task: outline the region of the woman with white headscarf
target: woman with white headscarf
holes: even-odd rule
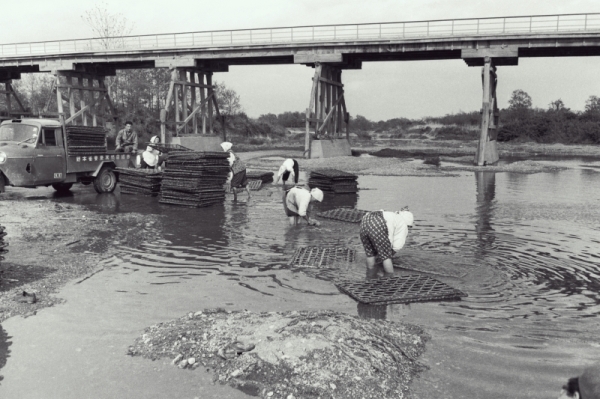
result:
[[[393,274],[393,267],[392,258],[396,252],[404,247],[409,229],[414,225],[414,217],[407,207],[400,211],[394,212],[383,211],[383,210],[367,213],[363,218],[360,225],[360,238],[366,253],[367,273],[374,271],[377,255],[383,262],[384,271],[388,274]]]
[[[161,152],[149,145],[144,152],[139,156],[138,154],[138,164],[142,168],[146,169],[151,168],[158,169],[164,160]],[[160,142],[160,138],[157,136],[153,136],[150,140],[150,144],[156,144]]]
[[[248,194],[249,199],[251,196],[249,185],[247,185],[248,181],[246,174],[246,165],[238,156],[233,153],[232,149],[232,143],[228,142],[223,142],[221,145],[222,149],[230,154],[228,160],[229,160],[230,170],[226,184],[230,188],[234,195],[234,200],[237,200],[237,188],[245,188]]]
[[[322,202],[324,196],[322,191],[318,188],[314,188],[310,191],[302,187],[294,187],[284,192],[283,199],[284,210],[289,218],[290,225],[297,225],[301,217],[306,220],[307,224],[317,226],[321,223],[313,219],[310,219],[311,203],[315,201]]]

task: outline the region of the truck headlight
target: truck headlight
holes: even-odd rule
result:
[[[0,152],[0,164],[1,164],[5,163],[7,159],[7,155],[3,152]]]

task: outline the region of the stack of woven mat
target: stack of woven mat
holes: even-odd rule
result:
[[[247,179],[250,180],[258,180],[262,181],[263,184],[270,183],[274,181],[274,173],[272,172],[248,171],[250,172],[247,172]]]
[[[157,196],[160,192],[162,173],[151,169],[118,168],[114,169],[119,175],[119,179],[120,189],[122,194],[146,195],[153,196]]]
[[[163,154],[167,154],[175,152],[187,151],[185,152],[194,151],[186,147],[176,144],[151,143],[147,143],[147,146],[149,146],[157,150]]]
[[[202,207],[224,202],[225,194],[223,188],[230,170],[228,159],[230,153],[222,152],[190,152],[171,152],[167,158],[161,186],[161,197],[159,202],[163,203],[193,207]]]
[[[308,183],[311,188],[318,188],[324,191],[330,191],[336,193],[356,193],[358,190],[357,175],[351,174],[346,172],[333,169],[320,169],[311,172]]]
[[[102,127],[80,126],[66,126],[66,136],[68,153],[69,155],[90,154],[103,154],[107,152],[106,133],[106,129]]]
[[[7,248],[8,244],[4,240],[5,235],[6,237],[5,227],[0,225],[0,261],[5,259],[2,255],[8,252]]]

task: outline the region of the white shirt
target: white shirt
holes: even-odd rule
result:
[[[296,213],[300,216],[306,216],[307,212],[311,199],[311,195],[309,191],[303,188],[295,187],[290,189],[286,197],[286,204],[288,209]]]
[[[404,218],[400,215],[394,212],[383,211],[383,216],[385,220],[388,229],[389,239],[393,250],[397,251],[403,248],[405,244],[408,233],[408,227]]]
[[[228,160],[229,162],[230,167],[233,166],[234,163],[236,158],[234,153],[230,151],[229,154]]]
[[[149,166],[154,167],[158,164],[160,152],[149,145],[146,150],[142,153],[142,156],[144,160]]]
[[[229,155],[228,160],[230,168],[232,166],[233,166],[234,163],[236,158],[235,159],[235,154],[231,151],[229,151]],[[234,172],[230,171],[227,177],[226,184],[231,183],[233,177],[233,173]]]
[[[293,170],[294,164],[294,163],[293,159],[286,159],[281,166],[278,173],[278,178],[286,172],[286,171],[291,173],[291,177],[295,177],[294,168]]]

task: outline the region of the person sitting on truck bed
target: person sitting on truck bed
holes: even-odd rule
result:
[[[132,153],[136,153],[138,149],[138,138],[137,133],[132,130],[132,121],[126,121],[125,128],[119,131],[116,138],[116,151],[119,152]]]

